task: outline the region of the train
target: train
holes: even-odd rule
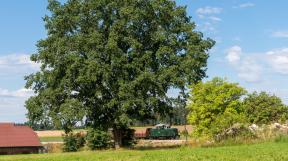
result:
[[[177,128],[171,128],[171,126],[164,124],[159,124],[152,128],[147,128],[145,132],[136,132],[134,135],[135,138],[138,139],[144,139],[159,140],[175,139],[179,139],[180,135],[179,136],[179,132]]]

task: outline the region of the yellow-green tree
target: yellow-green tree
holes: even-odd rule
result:
[[[227,128],[232,126],[235,123],[244,121],[243,109],[242,107],[240,98],[246,93],[246,90],[238,85],[237,83],[229,83],[224,79],[216,77],[210,81],[204,82],[200,82],[194,86],[191,86],[191,90],[190,95],[189,102],[187,107],[190,111],[188,118],[189,123],[195,126],[194,133],[196,136],[207,137],[212,137]]]

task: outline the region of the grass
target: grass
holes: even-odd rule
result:
[[[43,142],[62,142],[63,140],[62,136],[48,136],[46,137],[40,137],[40,141]]]
[[[281,161],[288,160],[288,142],[274,141],[275,142],[270,142],[254,144],[250,145],[241,145],[218,147],[196,148],[182,147],[173,149],[151,150],[116,150],[96,151],[94,152],[88,151],[73,153],[40,154],[28,155],[2,156],[0,156],[0,161],[67,161],[65,160],[74,161],[100,161],[104,160],[111,161],[152,161],[156,160],[163,161],[175,161],[179,160],[184,161],[194,161],[198,160],[213,161],[241,161],[245,160],[250,161],[255,161],[259,160],[264,161]]]

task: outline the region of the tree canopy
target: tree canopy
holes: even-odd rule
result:
[[[189,103],[187,107],[190,111],[190,113],[188,116],[188,120],[191,124],[195,126],[193,132],[196,136],[213,137],[220,132],[225,129],[231,127],[235,123],[241,122],[245,119],[242,114],[243,110],[240,98],[246,94],[246,90],[235,83],[229,83],[224,79],[216,77],[210,81],[204,82],[200,82],[192,87],[191,85],[191,90],[189,99]]]
[[[195,31],[195,25],[187,15],[185,7],[177,6],[175,1],[164,0],[69,0],[63,4],[55,0],[49,0],[48,10],[52,13],[44,17],[45,25],[48,36],[37,43],[38,53],[31,55],[31,60],[41,64],[41,70],[26,77],[27,82],[26,87],[33,89],[36,94],[26,102],[27,116],[33,124],[45,119],[51,121],[55,125],[62,127],[68,132],[75,123],[84,120],[87,126],[103,129],[113,128],[117,130],[130,124],[134,121],[152,117],[156,113],[165,114],[171,109],[172,105],[171,99],[167,96],[167,91],[172,88],[184,89],[189,85],[197,82],[205,76],[208,56],[208,51],[214,44],[213,40],[203,38],[202,33]]]
[[[282,103],[282,100],[278,97],[274,95],[269,95],[268,93],[264,92],[256,93],[258,92],[252,92],[254,93],[250,94],[244,99],[243,104],[243,108],[247,117],[249,121],[249,122],[257,124],[267,124],[273,122],[286,121],[288,117],[288,107]]]

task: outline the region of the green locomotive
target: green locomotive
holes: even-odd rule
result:
[[[164,124],[159,124],[152,128],[148,128],[146,129],[146,133],[144,135],[138,134],[136,134],[136,138],[141,139],[141,138],[148,139],[179,139],[179,135],[178,130],[177,128],[172,128],[168,125]]]

